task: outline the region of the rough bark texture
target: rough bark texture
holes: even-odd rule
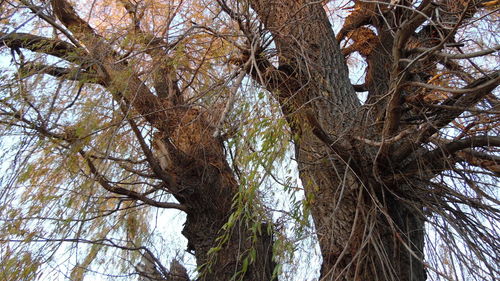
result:
[[[227,242],[222,244],[221,249],[211,256],[207,255],[211,248],[215,248],[220,243],[216,239],[224,234],[222,227],[227,222],[232,211],[232,202],[238,190],[238,185],[228,164],[223,149],[222,142],[216,138],[212,137],[214,129],[206,119],[206,115],[194,109],[181,110],[174,115],[180,117],[170,138],[163,139],[169,151],[171,162],[168,166],[167,170],[175,179],[176,184],[179,188],[174,194],[179,201],[187,206],[187,218],[183,232],[184,236],[188,239],[188,251],[194,251],[198,266],[204,266],[200,280],[230,280],[241,268],[242,259],[246,257],[250,248],[255,248],[258,259],[250,267],[245,276],[244,280],[270,280],[275,266],[272,260],[272,239],[265,227],[256,243],[252,241],[250,231],[247,224],[241,221],[235,225]]]
[[[293,132],[297,136],[296,151],[301,179],[306,189],[306,196],[311,199],[310,204],[323,258],[320,280],[397,280],[420,281],[426,279],[421,259],[423,248],[423,221],[418,210],[411,210],[391,191],[391,187],[378,182],[376,177],[384,178],[384,170],[374,175],[372,166],[378,150],[369,147],[357,145],[351,137],[365,131],[366,123],[375,123],[375,115],[364,113],[349,80],[345,60],[336,40],[325,12],[321,4],[310,1],[253,1],[254,8],[273,35],[280,58],[280,68],[296,81],[300,81],[299,88],[290,89],[290,84],[279,87],[277,93]],[[375,60],[370,70],[373,81],[367,86],[372,88],[375,96],[380,96],[387,91],[389,74],[387,70],[392,61],[377,52],[383,52],[383,46],[373,49]],[[368,133],[363,135],[374,136],[375,132]],[[386,108],[382,100],[379,107]],[[413,253],[409,253],[406,247],[411,248]]]

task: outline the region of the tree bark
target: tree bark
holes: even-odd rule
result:
[[[426,279],[422,261],[424,225],[420,210],[406,203],[394,193],[395,188],[380,183],[377,178],[382,178],[387,171],[373,172],[377,149],[358,144],[352,139],[353,135],[365,133],[363,124],[374,121],[375,116],[365,115],[348,77],[346,64],[322,5],[314,1],[252,1],[254,10],[259,14],[261,20],[271,32],[279,54],[280,64],[279,70],[285,71],[291,80],[300,81],[297,88],[291,88],[289,83],[274,91],[296,137],[295,148],[301,178],[315,224],[323,260],[321,271],[321,280],[392,280],[421,281]],[[388,71],[382,71],[379,75],[389,75]],[[368,136],[376,134],[367,132]]]
[[[167,172],[173,176],[179,189],[173,193],[180,202],[187,207],[187,219],[182,233],[188,240],[188,251],[194,252],[198,265],[201,269],[201,276],[198,280],[231,280],[242,268],[244,258],[248,257],[251,249],[255,249],[255,261],[249,264],[247,271],[242,273],[243,280],[271,280],[275,264],[272,259],[272,236],[267,231],[267,227],[263,225],[261,233],[252,234],[248,223],[239,218],[229,233],[225,233],[223,228],[233,211],[233,200],[239,190],[239,186],[226,160],[221,141],[213,136],[213,130],[205,118],[205,114],[195,109],[181,110],[175,115],[182,117],[176,125],[173,133],[163,140],[167,145],[171,161],[167,168]],[[227,241],[222,243],[218,239],[224,235],[229,235]],[[220,245],[220,249],[209,255],[210,250]]]

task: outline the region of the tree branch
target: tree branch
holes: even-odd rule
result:
[[[423,53],[429,52],[434,56],[435,56],[446,59],[467,59],[486,55],[491,54],[500,50],[500,45],[496,45],[496,46],[479,51],[474,52],[470,53],[458,54],[451,54],[439,52],[431,52],[434,50],[431,48],[415,48],[407,51],[410,53],[416,52]]]
[[[170,119],[162,101],[152,93],[145,83],[132,71],[129,66],[122,62],[117,62],[116,55],[111,45],[106,42],[104,38],[97,34],[87,22],[80,18],[69,2],[65,0],[52,0],[51,2],[55,13],[59,19],[89,50],[90,55],[99,63],[99,72],[103,71],[103,75],[107,78],[104,84],[114,96],[117,101],[124,98],[153,126],[165,132],[169,132],[173,129],[169,127],[168,120]]]
[[[500,71],[497,71],[487,76],[478,79],[461,89],[462,94],[455,95],[442,103],[442,105],[455,107],[455,109],[445,108],[436,110],[434,113],[435,117],[430,123],[423,127],[417,135],[415,139],[407,139],[404,143],[400,145],[399,149],[393,154],[392,161],[397,163],[408,156],[408,154],[412,152],[415,145],[419,145],[428,140],[428,138],[458,117],[468,108],[476,104],[499,85],[500,77]]]
[[[75,35],[77,39],[83,42],[87,45],[89,40],[95,40],[96,38],[100,38],[93,29],[86,21],[79,17],[71,4],[65,0],[51,0],[52,9],[59,20]]]
[[[460,159],[457,161],[462,161],[474,166],[483,168],[490,171],[494,173],[498,176],[500,176],[500,157],[480,152],[474,151],[470,149],[465,149],[456,153],[456,154]]]
[[[448,157],[457,153],[457,152],[476,147],[493,146],[500,147],[500,137],[486,136],[473,136],[471,137],[451,142],[441,145],[436,149],[427,152],[410,163],[403,169],[403,173],[411,173],[416,172],[423,166],[434,174],[446,169],[456,161],[450,161]]]
[[[69,68],[53,66],[50,65],[31,63],[23,65],[21,70],[23,76],[30,76],[36,74],[45,74],[60,78],[67,80],[77,81],[81,82],[90,83],[103,84],[103,78],[95,73],[78,68]]]
[[[464,149],[468,148],[486,146],[493,146],[500,147],[500,137],[486,136],[473,136],[471,137],[455,141],[445,144],[434,150],[427,153],[427,157],[431,158],[435,158],[439,155],[446,156],[450,155]]]
[[[174,193],[178,190],[177,186],[171,176],[168,175],[161,167],[158,161],[154,156],[152,152],[144,139],[135,121],[127,116],[127,119],[139,143],[141,148],[145,155],[147,161],[150,165],[151,169],[152,169],[154,174],[166,184],[167,184],[169,189]],[[121,108],[124,114],[128,114],[124,104]]]
[[[356,92],[364,92],[368,91],[367,86],[366,88],[366,84],[354,84],[353,87]]]
[[[1,38],[0,44],[13,49],[23,48],[35,52],[42,53],[58,57],[73,63],[81,64],[83,59],[88,55],[84,50],[64,41],[56,39],[52,39],[26,33],[6,33],[0,32],[0,37]]]
[[[64,34],[74,45],[80,48],[82,48],[82,47],[79,43],[64,27],[57,23],[55,18],[51,16],[49,16],[43,13],[43,10],[48,6],[46,5],[42,6],[44,7],[39,7],[31,4],[27,1],[25,0],[21,0],[21,4],[22,3],[28,7],[31,11],[37,15],[37,16],[45,21]]]
[[[445,87],[442,87],[430,84],[418,82],[409,82],[404,85],[406,86],[414,86],[428,89],[432,90],[445,92],[457,94],[463,94],[480,91],[484,88],[493,86],[497,87],[500,80],[500,76],[499,78],[498,75],[496,77],[489,80],[473,88],[467,87],[461,89],[457,89]]]
[[[162,208],[177,209],[185,212],[188,210],[184,205],[176,203],[162,202],[156,201],[149,198],[140,193],[130,190],[121,187],[113,186],[101,175],[91,159],[87,155],[83,150],[80,150],[79,153],[84,159],[87,163],[91,172],[94,176],[97,181],[102,187],[108,191],[116,194],[123,195],[135,200],[141,201],[148,205],[157,207]]]

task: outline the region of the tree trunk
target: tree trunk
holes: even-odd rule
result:
[[[199,280],[231,280],[237,273],[244,276],[243,280],[272,280],[272,276],[275,265],[272,259],[272,236],[267,231],[267,227],[263,226],[261,233],[252,233],[247,222],[238,219],[231,230],[227,234],[223,228],[233,211],[233,200],[240,188],[226,160],[221,140],[213,136],[213,128],[207,120],[207,112],[192,108],[187,110],[181,109],[176,111],[177,121],[172,127],[176,129],[162,140],[168,151],[167,172],[173,176],[179,189],[174,191],[176,198],[187,207],[187,219],[182,233],[188,240],[188,251],[194,252],[201,275]],[[243,268],[243,259],[249,258],[251,249],[255,250],[255,260],[250,262],[246,271],[239,273]],[[223,236],[229,238],[220,242]]]
[[[297,156],[301,178],[304,185],[316,228],[323,261],[320,280],[385,280],[424,281],[426,277],[422,261],[424,241],[424,222],[421,210],[398,197],[390,187],[377,184],[375,178],[364,178],[362,183],[360,176],[347,169],[346,165],[328,151],[324,151],[323,155],[318,154],[317,145],[309,142],[303,137],[297,147]]]
[[[281,103],[283,111],[296,137],[295,147],[300,175],[316,228],[323,260],[320,280],[385,280],[424,281],[426,277],[422,261],[423,253],[424,222],[419,208],[408,204],[396,195],[398,189],[381,183],[380,179],[392,171],[372,167],[377,161],[378,150],[359,143],[352,137],[359,135],[370,137],[378,132],[368,132],[364,124],[374,123],[375,116],[364,113],[348,77],[347,67],[325,12],[321,4],[313,1],[283,1],[277,2],[258,0],[252,2],[254,10],[259,14],[261,20],[272,33],[280,58],[279,70],[287,74],[290,80],[299,81],[296,88],[291,87],[291,83],[279,86],[274,92]],[[386,70],[380,74],[390,74]]]

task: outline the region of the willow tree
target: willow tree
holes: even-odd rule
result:
[[[92,1],[46,0],[2,0],[0,43],[3,47],[0,120],[4,146],[1,206],[2,280],[47,278],[54,270],[66,272],[69,280],[80,280],[96,271],[118,277],[154,280],[270,280],[284,277],[282,267],[307,229],[313,229],[322,260],[319,280],[387,280],[422,281],[427,279],[468,280],[498,277],[498,218],[499,132],[498,69],[498,1],[464,0],[385,1],[230,0],[116,0]],[[161,234],[152,222],[157,209],[186,213],[186,220],[182,231],[188,245],[180,245],[196,259],[196,269],[189,274],[179,260],[162,255]],[[291,202],[289,211],[278,212],[273,201],[303,190],[304,199]],[[298,171],[286,171],[280,167],[293,157]],[[301,179],[300,187],[285,179],[296,173]],[[274,180],[275,192],[270,194],[268,180]]]

